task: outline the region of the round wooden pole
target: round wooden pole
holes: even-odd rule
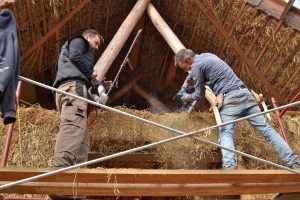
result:
[[[111,41],[99,59],[94,67],[94,71],[97,75],[97,80],[102,80],[108,70],[120,51],[123,46],[140,18],[146,9],[150,1],[151,0],[138,0],[137,2],[127,17],[124,21]]]
[[[160,15],[153,5],[150,2],[147,9],[147,11],[149,16],[154,25],[161,34],[168,44],[175,54],[180,50],[183,49],[185,49],[185,47],[178,38],[168,25]]]

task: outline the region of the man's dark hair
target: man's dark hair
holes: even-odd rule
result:
[[[102,35],[99,34],[96,30],[92,29],[88,29],[84,31],[82,35],[83,36],[90,36],[95,37],[97,35],[100,39],[101,42],[104,43],[104,39]]]

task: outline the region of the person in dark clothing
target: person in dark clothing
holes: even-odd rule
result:
[[[216,102],[219,106],[221,119],[223,123],[260,112],[260,109],[250,90],[245,87],[243,82],[238,78],[228,64],[215,55],[210,53],[195,54],[191,49],[181,49],[175,56],[175,61],[176,65],[185,71],[190,73],[187,79],[193,79],[194,82],[195,92],[191,94],[184,94],[181,98],[182,101],[187,102],[198,100],[204,96],[205,89],[205,85],[208,85],[216,95],[223,94],[224,99],[217,99],[221,102]],[[290,167],[294,169],[300,169],[300,162],[293,150],[292,150],[274,128],[269,125],[263,116],[259,116],[248,119],[249,123],[257,129],[273,146],[283,161]],[[234,123],[221,127],[220,136],[221,145],[231,149],[235,149],[234,140]],[[222,149],[222,165],[224,169],[236,169],[237,165],[237,158],[235,153],[233,152]]]
[[[94,30],[87,30],[80,36],[73,37],[62,46],[57,66],[58,70],[54,86],[55,87],[66,92],[86,98],[88,97],[87,93],[87,89],[91,81],[94,77],[91,75],[93,74],[94,58],[93,52],[99,48],[101,42],[102,36]],[[87,103],[84,101],[58,93],[56,93],[56,105],[58,110],[61,114],[61,119],[60,130],[58,134],[55,146],[54,161],[54,166],[58,167],[74,165],[86,161],[89,148],[89,136],[87,128]]]
[[[19,57],[20,59],[18,40],[15,20],[11,11],[7,9],[2,9],[4,10],[0,10],[0,93],[1,111],[4,124],[13,123],[16,119],[16,114],[15,98],[18,79],[19,69],[20,64],[19,63]]]
[[[57,65],[58,70],[54,85],[58,89],[81,97],[88,98],[87,90],[91,82],[91,80],[95,78],[93,74],[94,60],[93,51],[98,50],[102,39],[102,36],[94,30],[88,29],[82,35],[73,37],[62,46]],[[89,136],[87,124],[87,102],[78,99],[64,94],[56,93],[56,106],[61,115],[61,123],[55,146],[54,161],[53,165],[56,167],[65,167],[84,162],[86,161],[90,146]],[[54,200],[61,199],[82,199],[82,197],[69,196],[49,195],[50,198]]]

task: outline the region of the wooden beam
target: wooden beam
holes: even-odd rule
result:
[[[150,2],[147,9],[147,11],[149,16],[154,25],[161,34],[168,44],[175,54],[180,50],[183,49],[185,49],[185,47],[174,33],[163,19],[155,8]]]
[[[115,196],[116,198],[120,196],[200,196],[223,195],[255,194],[278,193],[284,193],[299,192],[300,183],[260,183],[230,184],[225,183],[219,184],[159,184],[155,183],[153,184],[113,183],[75,183],[26,183],[22,185],[13,187],[3,191],[3,193],[17,193],[26,194],[30,193],[37,194],[46,194],[69,195],[73,195],[75,190],[77,195],[102,196]]]
[[[157,87],[163,78],[164,78],[166,72],[167,73],[167,77],[170,69],[170,67],[172,68],[176,67],[173,65],[169,66],[168,63],[169,59],[168,59],[170,55],[170,47],[169,49],[168,47],[167,52],[164,57],[161,71],[159,79],[157,82]],[[182,4],[183,1],[179,1],[177,4],[176,8],[176,12],[175,15],[178,16],[180,15],[180,11]],[[176,30],[176,28],[178,24],[179,23],[175,22],[172,28],[172,30]],[[165,82],[164,86],[169,85],[167,84],[170,84]],[[175,76],[175,74],[171,74],[174,76],[172,78],[176,77]],[[196,23],[198,20],[197,18]],[[171,6],[171,3],[170,4]]]
[[[243,1],[242,5],[238,13],[235,18],[233,23],[232,24],[230,28],[229,35],[231,37],[234,31],[234,29],[235,29],[239,19],[240,19],[240,15],[241,16],[246,5],[247,4]],[[229,40],[225,39],[225,43],[223,45],[221,52],[221,57],[222,57],[224,50],[228,43],[228,41]]]
[[[300,192],[300,175],[282,170],[234,170],[230,171],[214,170],[163,170],[141,169],[78,169],[39,179],[34,182],[25,183],[5,189],[0,190],[3,193],[7,193],[58,194],[68,194],[72,195],[75,189],[78,195],[121,196],[186,196],[209,195],[257,194],[288,192]],[[1,180],[0,184],[4,184],[10,182],[49,172],[54,169],[28,168],[0,168],[0,174]]]
[[[257,5],[257,0],[246,0],[247,2],[257,9],[263,11],[269,15],[291,26],[297,30],[300,31],[300,22],[299,24],[300,18],[300,13],[299,9],[293,9],[293,12],[290,12],[289,17],[283,18],[285,20],[280,20],[282,16],[283,17],[286,16],[285,10],[289,10],[287,3],[281,0],[259,0],[259,2]]]
[[[65,4],[66,4],[65,8],[68,15],[70,12],[70,0],[65,0]],[[68,34],[68,38],[72,37],[71,36],[70,32],[71,34],[71,24],[69,23],[67,24]]]
[[[109,14],[111,2],[111,0],[106,0],[108,1],[107,4],[106,12],[105,27],[105,37],[108,37],[108,33],[109,21],[110,16],[109,15],[111,14]]]
[[[97,80],[102,80],[108,70],[115,59],[128,38],[135,26],[146,9],[150,1],[151,0],[138,0],[137,2],[129,14],[126,18],[109,44],[99,59],[94,67],[94,71],[97,75]]]
[[[198,30],[200,26],[198,26],[198,25],[200,18],[201,14],[199,11],[197,18],[195,22],[194,28],[192,32],[192,35],[188,44],[188,48],[192,49],[192,47],[191,47],[193,43],[194,38],[196,31],[197,30]]]
[[[233,184],[252,183],[283,183],[287,182],[300,183],[300,175],[284,170],[231,170],[233,171],[225,170],[188,170],[182,169],[178,170],[174,169],[97,169],[76,169],[35,180],[35,182],[65,182],[65,183],[74,181],[74,175],[78,174],[75,181],[83,183],[113,183],[116,181],[119,183],[192,183],[196,184],[209,183],[229,183]],[[53,170],[57,168],[31,168],[9,167],[2,167],[0,170],[1,181],[15,181],[33,176],[39,175]],[[110,177],[109,175],[114,175]]]
[[[297,69],[293,74],[288,80],[280,92],[281,92],[282,95],[287,89],[295,78],[298,77],[299,77],[300,71],[300,67],[297,68]]]
[[[26,6],[28,21],[31,35],[32,43],[33,45],[36,41],[36,40],[34,28],[33,21],[32,16],[33,18],[32,9],[31,0],[26,0]]]
[[[256,16],[258,11],[256,10],[254,10],[252,15],[251,16],[248,20],[249,20],[249,22],[247,26],[247,28],[245,28],[243,32],[241,37],[240,37],[238,41],[238,45],[240,45],[244,38],[246,34],[250,29],[252,27],[251,25]]]
[[[264,42],[264,46],[257,58],[254,63],[254,65],[256,68],[258,64],[264,54],[267,49],[267,48],[272,41],[274,37],[280,28],[281,28],[282,22],[281,20],[280,22],[278,22],[276,27],[275,28],[273,35],[273,37],[269,37],[269,38],[265,44]],[[261,27],[264,28],[266,27]]]
[[[49,31],[41,38],[29,49],[21,56],[21,62],[23,61],[39,47],[42,45],[50,38],[54,35],[56,34],[57,30],[59,30],[61,28],[71,19],[78,13],[87,5],[90,3],[90,0],[84,0],[78,7],[68,14],[65,18]]]
[[[205,24],[201,35],[200,36],[199,41],[199,45],[196,46],[199,46],[199,50],[197,51],[203,50],[203,45],[202,47],[203,42],[206,42],[204,41],[203,40],[205,34],[206,36],[206,34],[208,30],[209,24],[210,26],[209,20],[205,20]]]
[[[179,50],[184,49],[185,49],[185,47],[178,38],[168,25],[160,15],[153,5],[150,3],[147,9],[148,14],[152,22],[157,29],[161,34],[170,47],[173,51],[176,54]],[[171,83],[174,78],[176,73],[176,69],[174,65],[174,63],[172,67],[172,63],[174,62],[171,62],[171,66],[170,66],[168,71],[167,78],[165,85],[167,85]]]
[[[186,28],[188,23],[190,23],[189,17],[191,16],[190,11],[191,9],[192,11],[193,5],[191,2],[190,4],[189,4],[184,17],[185,21],[183,26],[183,30],[180,37],[183,38],[185,34]],[[175,30],[174,28],[173,30]],[[176,25],[176,22],[175,23]]]
[[[279,52],[280,54],[287,43],[290,39],[293,32],[293,30],[291,29],[289,29],[286,37],[279,48],[276,53],[274,53],[269,63],[265,68],[264,72],[267,73],[268,73],[276,59],[279,58]]]
[[[56,48],[56,56],[58,59],[60,52],[60,32],[59,29],[56,33],[56,40],[55,44]]]
[[[283,21],[285,20],[287,14],[293,5],[295,1],[296,0],[289,0],[286,6],[285,7],[285,8],[280,17],[280,20]]]
[[[253,62],[247,55],[246,57],[245,53],[237,43],[237,42],[232,39],[226,32],[222,26],[211,14],[207,12],[201,1],[195,0],[193,1],[197,3],[197,4],[200,9],[206,16],[210,21],[229,42],[229,43],[241,57],[246,64],[250,67],[250,69],[253,73],[258,79],[261,83],[265,85],[272,95],[283,102],[285,102],[285,101],[277,90],[267,79],[264,73],[261,72],[256,69],[256,64],[255,66]]]
[[[45,7],[44,0],[40,0],[39,4],[40,2],[40,5],[41,11],[43,23],[43,34],[46,34],[47,32],[47,23],[45,13]]]
[[[250,46],[247,48],[246,52],[246,56],[248,56],[254,47],[257,41],[261,35],[262,32],[264,31],[267,24],[269,20],[269,17],[268,17],[263,24],[259,29],[260,30],[256,33],[254,38],[251,42]]]
[[[169,59],[168,59],[170,55],[170,48],[168,48],[166,53],[163,59],[163,62],[161,71],[159,79],[157,82],[157,87],[165,75],[166,72],[168,74],[170,67],[173,68],[174,68],[174,64],[173,66],[169,66],[168,63]],[[179,16],[180,14],[180,10],[182,9],[182,5],[183,1],[179,1],[176,6],[176,9],[175,16]],[[178,24],[179,23],[175,22],[172,28],[172,30],[176,30],[176,28]],[[165,85],[166,87],[166,83],[165,81]],[[171,3],[168,4],[171,5]],[[175,73],[174,76],[175,78]]]

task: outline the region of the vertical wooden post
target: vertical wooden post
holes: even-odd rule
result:
[[[137,2],[127,17],[124,21],[111,41],[103,53],[94,67],[94,70],[97,75],[97,80],[102,80],[108,70],[115,59],[128,38],[133,29],[146,9],[150,1],[151,0],[138,0]]]

